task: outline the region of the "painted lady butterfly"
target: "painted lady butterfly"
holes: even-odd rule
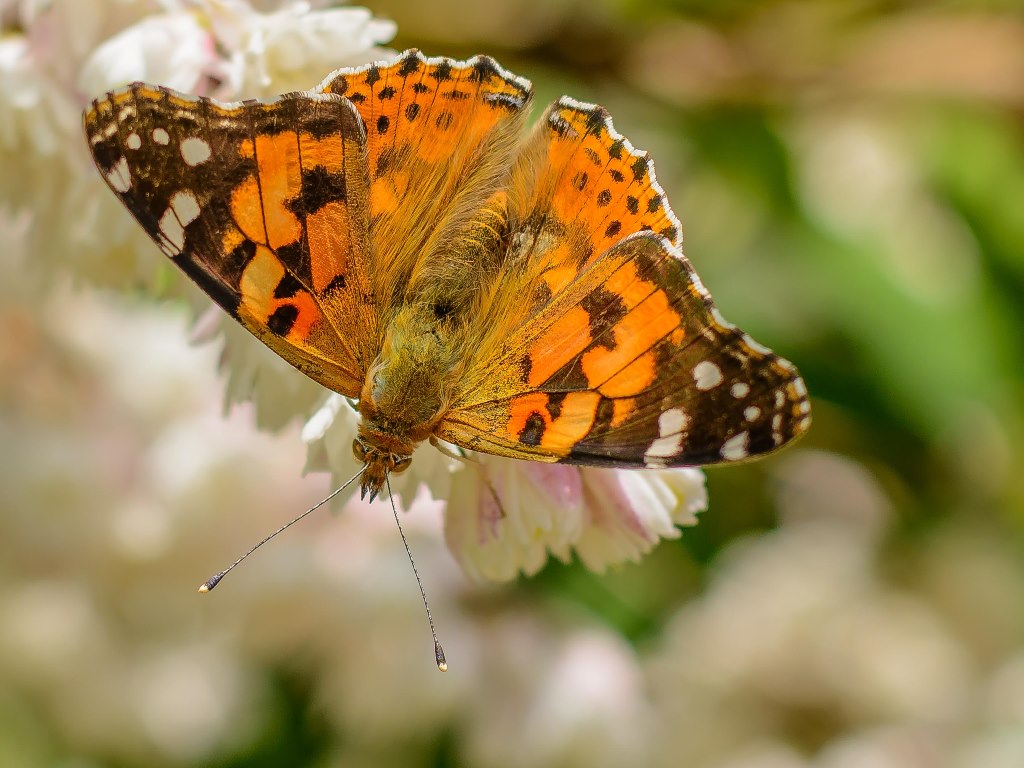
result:
[[[666,467],[738,461],[777,449],[808,429],[811,414],[805,387],[794,367],[723,319],[681,249],[681,228],[656,180],[651,160],[616,132],[605,109],[563,97],[550,106],[532,131],[524,131],[532,86],[483,55],[461,62],[406,52],[393,62],[339,70],[310,92],[285,94],[274,100],[224,104],[137,82],[95,101],[83,118],[87,138],[101,175],[164,253],[222,307],[281,357],[327,388],[358,401],[362,418],[353,449],[364,464],[361,490],[374,498],[390,473],[404,470],[416,445],[428,439],[511,458],[615,467]]]

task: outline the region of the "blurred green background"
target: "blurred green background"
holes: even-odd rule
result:
[[[1024,471],[1021,420],[1024,344],[1024,20],[1019,2],[799,2],[580,0],[380,0],[370,10],[398,23],[393,48],[418,47],[432,55],[490,54],[537,87],[536,111],[562,93],[607,106],[621,132],[650,154],[684,230],[685,249],[727,317],[800,366],[814,401],[814,427],[801,444],[760,463],[707,471],[711,508],[677,541],[664,542],[642,563],[602,576],[555,562],[532,579],[499,588],[468,585],[443,549],[437,510],[410,514],[410,534],[453,668],[446,677],[434,672],[410,575],[389,517],[376,507],[323,518],[290,532],[215,595],[198,599],[193,587],[282,518],[324,495],[324,477],[299,478],[304,454],[296,422],[276,436],[257,431],[245,407],[223,418],[214,347],[190,347],[184,313],[143,299],[60,287],[42,303],[21,293],[18,255],[5,257],[0,330],[0,766],[523,766],[684,765],[693,768],[1020,768],[1024,763]]]

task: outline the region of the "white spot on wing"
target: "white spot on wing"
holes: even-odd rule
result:
[[[133,132],[127,137],[126,142],[129,149],[136,150],[141,147],[141,139],[138,134]]]
[[[184,229],[174,212],[173,208],[168,208],[164,213],[159,222],[159,229],[170,245],[174,248],[176,253],[180,253],[184,247]]]
[[[186,226],[198,217],[200,213],[200,207],[196,198],[191,192],[185,191],[178,191],[171,199],[170,206],[175,212],[182,226]]]
[[[689,420],[682,408],[672,408],[662,413],[659,418],[659,437],[654,440],[644,456],[645,463],[649,466],[665,466],[665,459],[673,457],[679,454],[683,443],[684,432]]]
[[[106,178],[111,187],[118,193],[125,193],[131,188],[131,178],[127,160],[122,156],[106,174]]]
[[[158,127],[153,130],[152,135],[153,140],[158,144],[165,145],[169,144],[170,138],[168,133],[165,129]]]
[[[161,232],[168,242],[179,253],[183,250],[185,242],[185,235],[184,228],[200,215],[200,207],[195,197],[191,192],[179,191],[171,199],[169,206],[160,219],[159,226]]]
[[[659,436],[665,436],[681,432],[687,427],[688,419],[684,411],[680,408],[672,408],[662,413],[659,418]]]
[[[753,422],[759,417],[761,412],[759,407],[755,406],[749,406],[744,409],[744,418],[749,422]]]
[[[188,137],[181,142],[180,148],[182,156],[186,163],[191,166],[195,166],[204,162],[209,159],[211,152],[210,145],[203,139],[196,137]]]
[[[749,437],[749,432],[743,431],[728,439],[723,445],[719,454],[726,460],[738,460],[748,457]]]
[[[721,370],[715,363],[708,361],[702,361],[694,366],[692,373],[695,383],[698,389],[705,391],[709,390],[720,384],[723,380],[723,376]]]
[[[732,395],[737,399],[745,397],[749,393],[750,389],[749,385],[743,382],[737,382],[732,385],[730,390]]]

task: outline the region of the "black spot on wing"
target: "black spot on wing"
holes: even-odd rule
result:
[[[632,164],[631,168],[633,175],[635,181],[640,181],[648,171],[649,165],[649,159],[646,155],[642,155],[635,158]]]
[[[275,299],[281,299],[290,298],[300,291],[305,289],[302,283],[290,272],[286,272],[284,277],[280,281],[276,287],[273,295]]]
[[[529,446],[536,446],[540,444],[546,429],[546,421],[540,413],[534,412],[527,418],[523,428],[518,435],[518,439],[521,444]]]
[[[431,77],[439,82],[449,81],[452,77],[452,64],[448,61],[442,61],[429,73],[430,77]]]
[[[561,414],[561,409],[568,392],[554,392],[548,395],[548,401],[546,405],[546,408],[552,420],[556,420]]]
[[[598,135],[603,131],[610,114],[603,107],[597,106],[587,113],[586,124],[588,134]]]
[[[479,82],[484,82],[489,79],[499,76],[497,65],[494,60],[486,56],[480,56],[474,63],[472,71],[469,77],[470,81]]]
[[[298,308],[294,305],[289,303],[281,305],[272,313],[267,322],[269,330],[275,334],[281,336],[286,336],[290,331],[298,317]]]
[[[288,202],[288,207],[299,216],[313,214],[329,202],[344,201],[346,197],[346,187],[345,176],[343,172],[331,172],[321,166],[316,166],[310,169],[303,169],[302,174],[300,196]]]
[[[620,296],[599,286],[592,291],[580,302],[580,306],[587,312],[590,318],[590,331],[593,341],[591,346],[600,346],[611,350],[615,345],[614,334],[609,331],[618,324],[627,313],[627,309]]]
[[[419,70],[422,62],[419,56],[413,51],[402,58],[400,67],[398,72],[401,77],[405,78]]]

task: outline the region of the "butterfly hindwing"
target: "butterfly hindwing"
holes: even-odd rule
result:
[[[220,305],[281,356],[325,386],[353,397],[358,394],[366,368],[376,351],[360,345],[360,339],[372,338],[376,319],[366,268],[370,248],[367,227],[368,183],[363,125],[349,101],[327,94],[288,94],[272,102],[219,103],[137,83],[98,99],[84,115],[85,129],[96,164],[106,181],[164,253]]]
[[[494,295],[520,297],[515,306],[494,305],[490,321],[497,330],[480,345],[482,349],[439,433],[442,438],[467,448],[514,457],[608,466],[661,467],[735,461],[776,449],[810,425],[805,387],[793,367],[724,320],[679,247],[680,228],[664,197],[649,159],[617,134],[603,109],[560,99],[549,110],[523,151],[522,178],[513,178],[509,212],[513,253]],[[515,327],[500,323],[501,318],[516,317]]]

